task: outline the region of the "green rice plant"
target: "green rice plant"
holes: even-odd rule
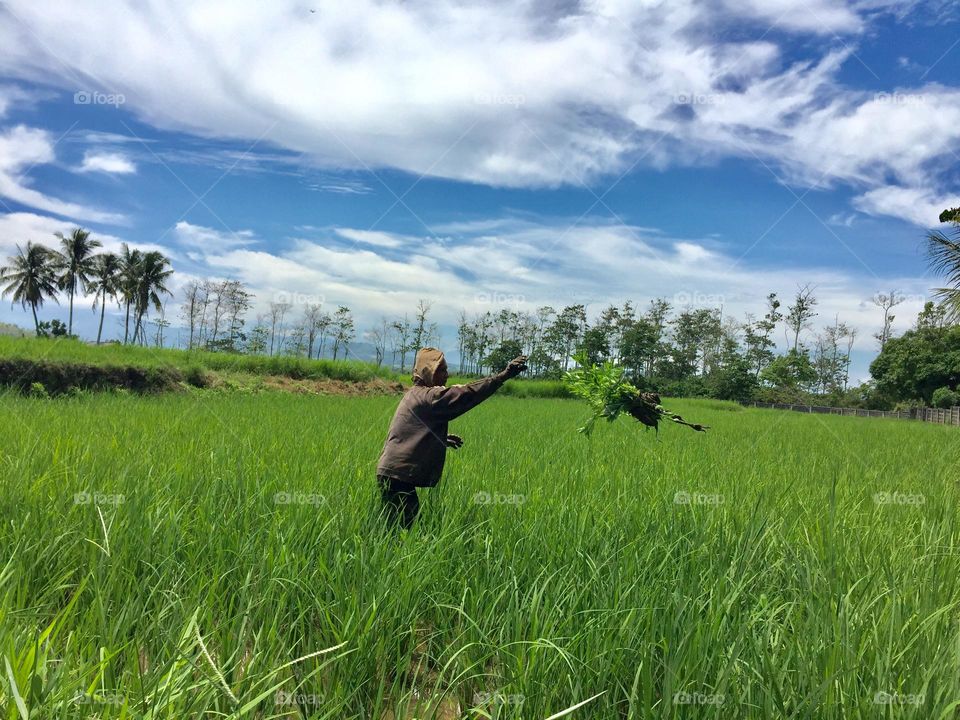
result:
[[[921,719],[954,717],[960,692],[960,544],[958,429],[925,423],[741,409],[710,401],[673,400],[670,407],[714,426],[710,436],[677,432],[670,442],[637,446],[635,429],[621,422],[598,425],[589,442],[567,430],[583,416],[583,405],[559,399],[492,398],[450,425],[467,442],[449,457],[441,485],[423,493],[422,514],[410,532],[392,533],[382,523],[373,471],[397,398],[203,392],[150,395],[103,393],[53,401],[8,394],[0,435],[0,718],[235,718],[544,720],[574,708],[566,717],[587,720],[659,718]]]
[[[609,361],[599,365],[590,363],[586,356],[581,354],[573,357],[579,366],[565,373],[564,382],[570,393],[587,401],[593,412],[587,423],[579,428],[580,432],[590,435],[597,420],[602,418],[610,422],[627,413],[646,426],[659,432],[659,423],[665,419],[700,432],[707,430],[709,426],[688,423],[679,415],[668,410],[661,405],[659,395],[651,392],[642,392],[625,379],[625,370]]]

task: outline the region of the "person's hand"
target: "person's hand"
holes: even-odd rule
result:
[[[462,446],[464,441],[460,436],[453,434],[448,434],[446,440],[446,446],[454,449],[458,449]]]
[[[527,356],[521,355],[510,361],[503,372],[506,374],[507,378],[512,378],[527,370]]]

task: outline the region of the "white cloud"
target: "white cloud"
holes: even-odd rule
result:
[[[922,305],[929,282],[899,277],[868,278],[821,267],[794,268],[746,266],[712,240],[670,238],[660,232],[588,219],[571,228],[560,222],[540,223],[503,218],[459,225],[466,229],[447,238],[396,236],[396,245],[383,244],[370,247],[332,245],[296,238],[284,250],[271,252],[240,248],[212,249],[198,258],[199,266],[220,277],[236,277],[251,285],[256,295],[256,312],[265,312],[267,303],[274,297],[324,298],[328,308],[343,303],[354,309],[360,329],[373,323],[381,316],[395,317],[413,309],[420,298],[434,301],[434,318],[449,330],[461,308],[472,314],[505,306],[533,312],[542,305],[586,304],[592,316],[609,303],[630,300],[644,307],[650,298],[665,297],[676,306],[723,306],[725,314],[742,319],[746,313],[763,314],[766,295],[772,290],[788,301],[800,283],[812,282],[817,288],[821,327],[837,316],[861,330],[857,346],[862,352],[875,349],[871,334],[879,329],[880,313],[868,301],[876,291],[897,288],[912,299],[898,310],[898,329],[905,329]],[[395,258],[397,245],[413,249]],[[195,227],[196,232],[216,233],[213,229]],[[349,229],[339,228],[336,233],[349,237]]]
[[[212,254],[254,244],[256,240],[254,233],[248,230],[234,231],[228,229],[220,230],[194,225],[185,221],[178,221],[175,226],[173,234],[177,242],[186,249],[199,251],[203,255]]]
[[[5,262],[6,257],[15,253],[17,245],[24,246],[29,240],[55,249],[59,242],[53,235],[58,232],[68,234],[76,227],[76,223],[49,216],[26,212],[0,213],[0,254]],[[114,235],[93,230],[90,235],[102,243],[101,251],[118,253],[125,239]],[[169,257],[176,257],[176,253],[172,252],[170,248],[158,244],[135,242],[127,242],[131,246],[146,251],[154,250],[162,252]]]
[[[67,217],[111,224],[121,224],[125,222],[124,216],[52,197],[29,187],[26,176],[34,166],[51,163],[55,160],[54,143],[49,133],[43,130],[19,125],[0,133],[0,196],[33,208]]]
[[[0,85],[0,118],[5,117],[13,107],[20,105],[29,104],[36,99],[34,95],[15,85]]]
[[[845,63],[859,63],[856,44],[879,11],[902,15],[926,3],[903,0],[675,0],[653,3],[611,0],[549,5],[533,1],[470,5],[443,1],[401,4],[359,0],[328,3],[312,9],[298,1],[218,3],[213,0],[173,3],[161,14],[133,2],[98,5],[96,12],[67,12],[54,0],[15,0],[4,6],[18,21],[0,24],[0,72],[19,78],[57,82],[70,93],[79,90],[77,77],[95,78],[103,93],[123,94],[128,109],[155,126],[216,138],[256,140],[302,154],[320,166],[352,169],[392,167],[410,172],[504,186],[548,186],[611,179],[637,162],[658,166],[755,155],[798,184],[850,183],[864,193],[893,181],[939,195],[945,182],[935,163],[945,152],[960,147],[960,90],[930,84],[890,91],[924,98],[918,102],[876,97],[845,88],[837,78]],[[788,61],[779,44],[789,34],[822,37],[845,49],[828,53],[806,43],[807,61]],[[320,183],[327,192],[356,192],[349,183]],[[914,211],[897,213],[912,220]]]
[[[924,227],[936,227],[939,223],[939,215],[945,209],[960,206],[960,194],[949,196],[937,196],[924,188],[912,187],[884,186],[869,191],[854,200],[855,207],[866,213],[901,217]]]
[[[100,172],[112,174],[131,174],[136,172],[136,165],[127,157],[119,153],[96,153],[86,152],[79,171],[84,172]]]

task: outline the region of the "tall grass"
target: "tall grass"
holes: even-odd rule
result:
[[[271,394],[137,397],[108,395],[49,401],[7,396],[0,445],[4,482],[0,484],[0,700],[9,718],[234,717],[386,718],[429,717],[428,701],[457,717],[527,720],[549,717],[599,694],[570,718],[952,718],[960,693],[960,597],[956,478],[960,476],[957,430],[924,424],[748,410],[680,400],[675,408],[714,427],[707,437],[666,426],[658,439],[627,420],[599,427],[589,440],[576,433],[586,409],[571,401],[495,398],[450,426],[467,444],[450,457],[441,487],[423,492],[423,516],[411,532],[394,537],[381,528],[372,473],[396,398],[335,398]]]

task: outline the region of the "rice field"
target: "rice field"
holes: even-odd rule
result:
[[[587,410],[577,401],[496,397],[450,426],[466,440],[463,450],[450,452],[442,485],[422,493],[422,516],[410,533],[390,533],[380,523],[373,472],[396,397],[358,398],[199,392],[142,397],[113,393],[50,400],[4,395],[0,455],[0,704],[6,718],[488,718],[522,720],[554,718],[953,718],[960,703],[960,530],[959,518],[960,436],[955,428],[908,422],[748,410],[711,401],[672,401],[669,407],[713,428],[706,436],[668,425],[658,438],[625,418],[584,437],[575,432]]]

